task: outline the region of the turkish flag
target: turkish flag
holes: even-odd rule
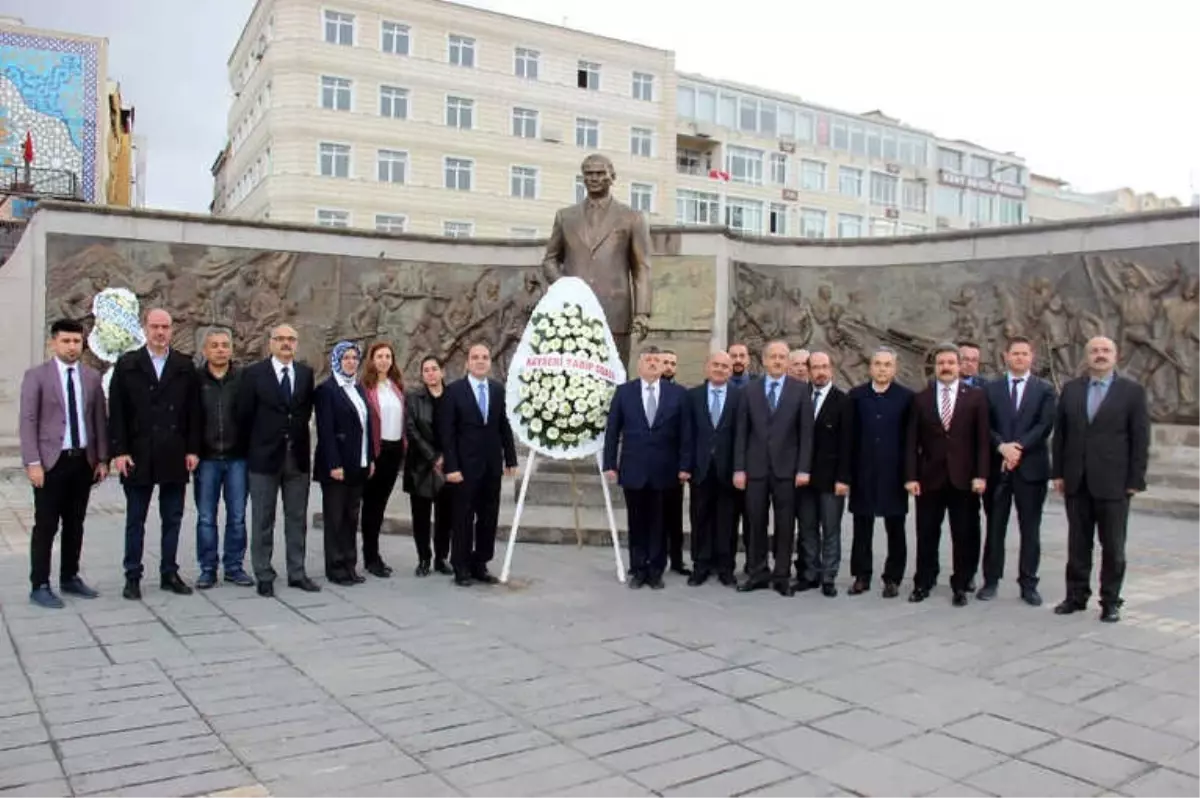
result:
[[[32,136],[31,132],[28,131],[23,146],[23,156],[25,164],[31,164],[34,159],[34,152]]]
[[[711,179],[721,180],[726,182],[730,180],[730,176],[728,172],[715,169],[711,169],[708,176]]]

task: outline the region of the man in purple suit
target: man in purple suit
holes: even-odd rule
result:
[[[51,326],[53,358],[24,372],[20,401],[20,451],[34,493],[34,524],[30,547],[31,569],[31,603],[48,608],[63,608],[63,600],[50,587],[52,544],[61,522],[60,587],[63,593],[90,599],[99,595],[78,576],[84,524],[92,484],[106,478],[108,454],[106,406],[99,373],[80,362],[84,336],[83,324],[73,320],[59,320]]]

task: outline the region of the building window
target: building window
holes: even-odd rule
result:
[[[839,193],[843,195],[857,198],[862,196],[863,173],[861,169],[839,166],[838,171],[838,187]]]
[[[380,115],[385,118],[402,119],[408,119],[408,89],[392,86],[380,86]]]
[[[987,225],[992,223],[992,195],[975,192],[969,193],[971,208],[971,220],[978,225]]]
[[[963,152],[945,148],[938,148],[938,168],[957,173],[963,172]]]
[[[473,224],[469,222],[457,221],[445,221],[443,225],[443,232],[445,237],[456,238],[470,238],[473,234]]]
[[[686,119],[695,119],[697,116],[696,99],[696,90],[688,86],[679,86],[677,89],[677,116]]]
[[[759,119],[759,132],[766,137],[773,137],[777,135],[777,115],[778,107],[771,103],[764,102],[760,104]]]
[[[576,145],[582,148],[595,149],[599,149],[599,123],[597,120],[584,118],[576,118]]]
[[[384,21],[381,26],[381,49],[384,53],[407,56],[410,52],[410,29],[408,25],[394,22]]]
[[[319,171],[322,176],[349,178],[351,147],[347,145],[322,142],[319,146]]]
[[[801,166],[801,189],[808,191],[824,191],[826,187],[826,177],[827,167],[825,163],[806,159],[802,159]]]
[[[379,150],[377,154],[377,177],[379,182],[397,183],[401,184],[406,183],[407,153],[402,151],[388,150]]]
[[[881,131],[878,127],[872,126],[868,126],[867,131],[867,156],[873,159],[878,159],[882,158],[882,136]]]
[[[448,97],[446,101],[446,126],[465,130],[473,129],[473,100],[457,97]]]
[[[735,128],[737,124],[738,106],[738,101],[736,96],[731,96],[723,92],[719,96],[718,113],[718,124],[730,128]]]
[[[787,206],[782,204],[772,203],[769,208],[768,225],[767,233],[772,235],[783,236],[787,236]]]
[[[582,176],[577,175],[575,179],[575,187],[574,194],[576,203],[583,202],[587,195],[586,186],[583,180]]]
[[[352,98],[352,81],[348,79],[328,76],[322,76],[320,80],[321,86],[321,108],[340,111],[350,111]]]
[[[927,165],[927,143],[922,139],[901,135],[899,141],[899,160],[906,164],[923,167]]]
[[[733,146],[728,146],[726,150],[726,170],[729,174],[732,181],[754,185],[761,185],[763,181],[763,153],[759,150]]]
[[[870,221],[870,235],[873,237],[890,237],[895,235],[895,224],[891,219],[872,218]]]
[[[860,215],[838,214],[838,227],[837,234],[839,238],[857,238],[862,236],[863,219]]]
[[[885,161],[892,162],[896,161],[898,156],[897,145],[897,137],[895,132],[890,130],[883,131],[883,158]]]
[[[535,199],[537,195],[537,187],[538,171],[535,167],[519,166],[512,166],[510,177],[510,195],[515,198],[530,199]]]
[[[596,63],[584,61],[579,61],[577,67],[577,86],[579,88],[597,91],[600,89],[600,74],[601,66]]]
[[[350,215],[348,211],[324,209],[317,209],[316,214],[316,221],[319,226],[346,228],[350,226]]]
[[[405,233],[407,224],[407,219],[404,215],[386,214],[377,214],[375,217],[375,227],[377,231],[392,233]]]
[[[726,203],[725,214],[725,224],[734,231],[748,235],[762,235],[763,223],[762,215],[763,211],[761,202],[747,199],[729,198]]]
[[[904,180],[902,188],[902,204],[904,209],[922,213],[926,213],[926,198],[927,188],[925,182],[914,180]]]
[[[325,10],[324,15],[324,39],[326,43],[348,46],[354,46],[354,33],[355,19],[354,15],[333,11]]]
[[[677,152],[677,173],[700,176],[707,175],[711,167],[711,154],[688,149],[680,148]]]
[[[846,151],[850,149],[849,125],[845,120],[835,119],[832,123],[832,145],[834,149]]]
[[[806,111],[800,111],[797,116],[796,136],[798,141],[803,142],[812,142],[814,139],[814,119],[812,114]]]
[[[991,179],[992,165],[991,159],[976,156],[972,156],[970,160],[971,176],[987,180]]]
[[[518,77],[530,80],[539,80],[540,55],[538,51],[526,48],[516,48],[514,56],[514,74]]]
[[[861,156],[866,155],[866,141],[864,129],[861,125],[855,124],[850,124],[850,150],[852,154]]]
[[[896,206],[897,200],[898,178],[892,175],[876,172],[872,172],[870,178],[871,203],[888,206]]]
[[[444,161],[445,180],[444,184],[447,189],[469,191],[472,187],[473,170],[474,162],[469,159],[447,157]]]
[[[470,68],[475,67],[475,39],[459,35],[450,34],[448,38],[449,51],[448,58],[450,64]]]
[[[512,114],[512,135],[516,137],[527,138],[537,138],[538,118],[538,113],[536,110],[521,108],[514,108]]]
[[[632,76],[632,95],[634,99],[646,101],[653,101],[653,95],[654,77],[650,74],[638,72],[634,72]]]
[[[537,228],[527,227],[510,227],[510,237],[514,239],[527,240],[538,238],[538,232]]]
[[[770,164],[770,179],[772,183],[779,185],[786,185],[787,181],[787,155],[783,153],[771,153],[769,162]]]
[[[654,193],[654,186],[649,184],[641,183],[631,183],[630,188],[630,204],[633,209],[648,214],[652,213]]]
[[[683,225],[719,225],[720,197],[716,194],[681,189],[676,192],[676,223]]]
[[[1024,219],[1024,205],[1022,201],[1008,197],[1000,197],[998,203],[998,211],[999,215],[998,222],[1003,225],[1015,225],[1023,223]]]
[[[742,97],[738,97],[738,128],[745,132],[757,132],[758,128],[758,101],[752,98]]]
[[[652,156],[652,143],[653,131],[649,129],[635,127],[631,129],[631,154],[648,158]]]
[[[812,239],[824,239],[827,234],[827,215],[825,211],[812,209],[800,209],[800,234],[803,238]]]
[[[935,215],[946,217],[963,217],[963,189],[938,186],[935,192]]]

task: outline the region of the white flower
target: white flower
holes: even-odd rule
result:
[[[553,387],[557,390],[561,390],[565,387],[566,383],[566,378],[561,374],[559,374],[554,377],[553,383]]]
[[[547,410],[543,410],[541,414],[542,419],[548,422],[553,420],[555,414]],[[539,424],[540,429],[540,421]]]
[[[537,347],[540,343],[542,339],[540,335],[535,331],[530,336],[529,342],[532,347]]]
[[[568,305],[564,312],[566,316],[571,317],[578,317],[580,314],[580,308],[576,305]]]
[[[562,439],[563,437],[564,442],[570,443],[574,443],[578,438],[576,434],[571,432],[563,433]]]
[[[563,341],[563,348],[564,352],[575,352],[577,348],[576,339],[572,338],[568,338]]]
[[[535,418],[529,422],[529,428],[532,433],[537,433],[541,432],[543,428],[543,424],[541,420]]]
[[[578,413],[587,413],[589,408],[589,404],[586,400],[578,399],[573,404],[574,410]]]
[[[547,349],[551,352],[556,353],[560,351],[562,345],[560,340],[557,339],[553,339],[547,342]]]
[[[585,339],[581,337],[579,337],[574,340],[575,348],[586,351],[590,354],[591,350],[589,342]]]
[[[536,412],[535,408],[530,404],[524,404],[521,408],[521,413],[522,417],[528,420],[533,418]]]
[[[536,326],[536,329],[543,332],[550,332],[552,328],[551,322],[547,319],[543,318],[544,319],[539,320]]]
[[[554,427],[550,427],[547,432],[547,437],[551,440],[557,440],[560,434],[558,429]]]

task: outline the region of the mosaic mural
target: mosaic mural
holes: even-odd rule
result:
[[[0,166],[24,166],[23,147],[27,133],[32,135],[34,150],[33,168],[64,170],[77,174],[85,201],[95,201],[98,138],[97,119],[99,99],[98,48],[95,42],[0,31]]]

